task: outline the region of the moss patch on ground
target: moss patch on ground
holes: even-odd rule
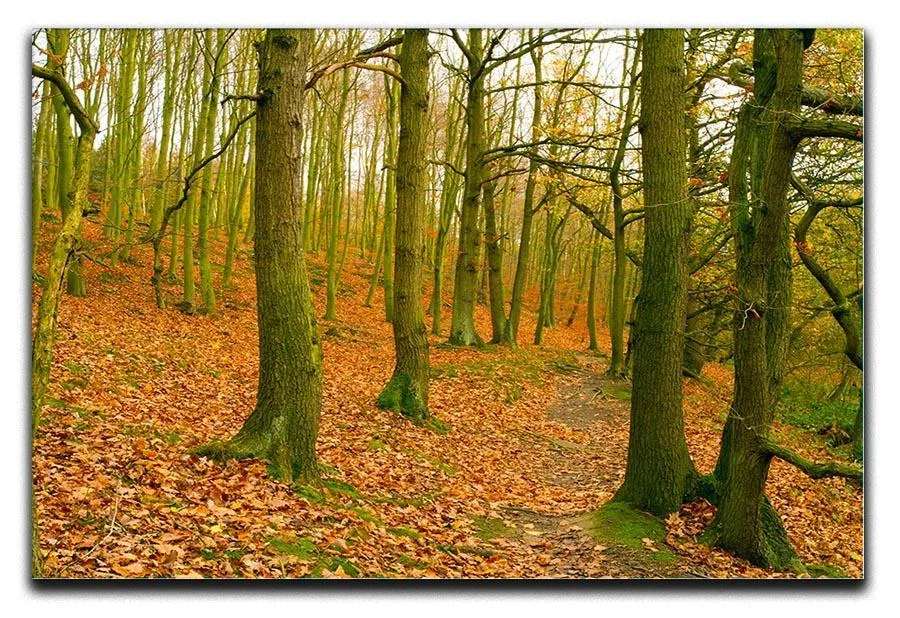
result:
[[[582,528],[598,542],[624,546],[634,550],[643,550],[650,558],[663,563],[675,561],[675,555],[667,549],[664,542],[666,534],[665,526],[661,520],[647,513],[635,509],[626,503],[613,502],[605,505],[599,509],[588,514],[581,523]]]
[[[360,570],[353,562],[346,558],[325,553],[310,539],[299,537],[297,538],[270,538],[268,544],[270,548],[279,553],[293,555],[302,561],[314,563],[310,572],[309,577],[323,577],[325,569],[333,573],[340,567],[348,576],[355,577],[360,574]],[[334,545],[331,549],[339,549]]]
[[[492,518],[481,516],[476,516],[473,520],[477,530],[475,535],[482,540],[487,541],[498,538],[503,538],[513,536],[516,532],[516,527],[508,526],[501,518]]]
[[[621,400],[630,400],[632,395],[630,387],[620,386],[611,386],[605,386],[602,390],[602,394],[606,397]]]

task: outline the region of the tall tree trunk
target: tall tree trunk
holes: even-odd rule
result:
[[[239,187],[233,201],[232,209],[229,220],[229,229],[222,283],[223,288],[228,288],[232,283],[234,256],[236,252],[244,204],[247,202],[253,173],[253,164],[255,160],[255,140],[251,139],[249,147],[249,161],[244,170]]]
[[[590,280],[589,287],[587,313],[587,318],[589,334],[589,350],[594,351],[598,350],[596,315],[597,293],[597,280],[601,255],[602,241],[602,237],[598,232],[594,232],[594,239],[591,257]]]
[[[141,209],[143,202],[143,146],[144,120],[147,96],[147,76],[148,66],[146,49],[149,42],[148,32],[143,30],[137,30],[136,52],[135,61],[138,77],[137,96],[134,109],[129,111],[132,115],[130,139],[133,151],[130,161],[130,195],[128,199],[128,218],[124,244],[120,256],[123,261],[131,261],[131,250],[134,243],[134,236],[136,217],[136,210]]]
[[[371,307],[381,274],[381,270],[384,263],[383,255],[384,249],[384,228],[381,233],[379,239],[376,251],[373,273],[371,277],[367,295],[364,305],[366,307]]]
[[[566,320],[566,326],[571,327],[575,320],[575,316],[583,298],[585,282],[586,282],[589,270],[587,267],[587,257],[585,257],[583,262],[579,259],[573,259],[572,262],[574,266],[580,266],[580,274],[575,297],[573,303],[572,308]]]
[[[165,63],[163,103],[162,110],[162,131],[158,157],[156,163],[155,177],[156,181],[156,191],[151,212],[150,228],[149,232],[151,236],[158,231],[162,218],[166,197],[166,177],[169,161],[169,151],[172,140],[172,130],[175,102],[176,84],[179,78],[176,46],[180,39],[177,32],[173,30],[164,30],[163,35],[164,57]]]
[[[201,309],[204,314],[212,315],[216,314],[216,301],[213,281],[209,242],[209,229],[211,221],[214,196],[212,189],[212,167],[208,166],[204,169],[201,183],[198,234]],[[213,30],[206,30],[206,52],[209,56],[208,61],[211,65],[208,89],[206,96],[207,114],[204,125],[205,135],[203,139],[204,159],[213,153],[218,106],[218,92],[221,79],[221,66],[227,62],[226,53],[226,31],[218,28],[215,32],[215,43],[213,43]]]
[[[183,236],[183,297],[182,304],[183,310],[189,313],[194,313],[196,300],[194,250],[193,242],[195,222],[202,196],[202,180],[200,186],[192,189],[182,212]],[[193,137],[193,168],[204,158],[207,133],[207,126],[210,115],[210,91],[200,91],[200,107],[197,125]],[[213,68],[210,62],[204,60],[201,85],[209,84],[213,78]],[[205,48],[210,49],[211,45],[207,44]]]
[[[425,139],[428,120],[428,30],[405,30],[400,57],[401,75],[404,81],[401,89],[399,111],[400,130],[397,157],[397,196],[395,242],[395,269],[394,306],[396,311],[393,324],[396,360],[393,375],[378,397],[379,407],[397,411],[416,420],[424,420],[428,415],[428,389],[429,367],[428,346],[422,304],[422,273],[424,250],[425,195],[427,178],[425,173],[426,157]]]
[[[440,336],[442,327],[443,289],[443,272],[445,248],[456,210],[459,186],[459,178],[455,171],[447,167],[444,171],[437,233],[434,244],[433,265],[433,282],[430,309],[432,320],[431,333]],[[457,94],[455,85],[459,82],[454,80],[450,95],[450,108],[447,114],[445,160],[459,167],[462,153],[462,141],[465,137],[464,132],[459,130],[461,106],[453,104]]]
[[[73,181],[74,170],[73,151],[74,142],[70,121],[70,109],[60,94],[58,88],[54,88],[54,105],[56,116],[56,130],[58,159],[57,172],[57,199],[63,220],[67,216],[74,203],[73,192],[74,188]],[[48,67],[51,71],[58,71],[65,77],[65,65],[69,48],[70,32],[66,29],[49,29],[48,34],[48,43],[55,57],[51,57]],[[67,293],[73,296],[82,297],[86,295],[85,283],[81,271],[81,259],[73,255],[72,262],[67,269]]]
[[[108,220],[108,236],[115,244],[110,260],[112,266],[116,265],[120,257],[121,249],[119,245],[122,227],[122,207],[125,197],[128,172],[133,154],[132,131],[132,103],[136,45],[138,33],[137,29],[129,29],[122,32],[123,42],[121,66],[115,100],[116,110],[116,124],[114,128],[116,151],[114,164],[115,172],[112,195],[112,202]]]
[[[51,83],[45,80],[42,86],[41,107],[33,140],[32,183],[32,259],[31,266],[34,270],[36,256],[44,194],[42,189],[45,149],[50,121],[50,114],[52,106],[51,91]],[[52,187],[48,187],[48,193],[52,191]]]
[[[387,123],[385,139],[385,160],[387,168],[385,178],[383,271],[383,283],[386,321],[392,322],[394,318],[394,246],[396,207],[397,116],[396,112],[397,98],[397,84],[391,81],[389,77],[385,75],[385,90],[387,98]]]
[[[325,320],[337,320],[336,303],[338,281],[338,248],[341,218],[345,212],[343,195],[344,173],[344,120],[350,88],[349,71],[344,71],[342,77],[341,92],[338,107],[331,130],[331,141],[332,149],[330,155],[331,169],[329,175],[329,209],[328,242],[326,256],[327,263]],[[349,219],[349,202],[346,206],[346,215]]]
[[[32,442],[41,423],[41,414],[52,368],[59,305],[65,280],[79,242],[83,213],[86,207],[90,172],[90,160],[94,141],[98,128],[95,120],[87,116],[76,95],[66,81],[61,67],[57,65],[45,68],[32,65],[32,75],[52,82],[59,98],[75,118],[79,128],[79,134],[75,154],[71,201],[49,256],[49,261],[38,308],[36,325],[32,342]],[[36,497],[32,492],[32,577],[43,576],[43,565],[40,553],[39,530],[36,517]]]
[[[533,226],[536,180],[539,163],[531,158],[524,192],[522,225],[515,272],[511,294],[509,316],[505,324],[504,342],[513,346],[517,345],[517,340],[527,276],[529,260],[531,253],[531,239]],[[541,136],[542,97],[541,93],[542,69],[542,50],[535,50],[531,55],[535,73],[535,80],[532,125],[532,141],[537,142]],[[535,146],[533,154],[538,153]]]
[[[621,377],[625,375],[625,356],[624,334],[626,307],[625,290],[626,246],[625,242],[626,226],[624,212],[624,190],[621,185],[620,174],[633,121],[637,95],[638,63],[640,59],[642,42],[639,37],[629,72],[627,57],[623,67],[623,82],[627,74],[631,77],[626,91],[619,96],[623,109],[619,140],[609,175],[613,198],[613,268],[610,298],[609,323],[611,346],[610,365],[607,372],[610,376]]]
[[[316,202],[322,158],[321,152],[323,148],[322,143],[323,139],[321,125],[324,114],[319,112],[316,100],[313,97],[311,109],[310,148],[307,157],[308,163],[306,189],[306,197],[304,207],[304,222],[303,235],[305,249],[310,250],[312,245],[314,221],[316,212]]]
[[[483,199],[485,215],[485,243],[487,250],[487,258],[489,297],[492,327],[492,334],[491,343],[501,343],[506,323],[504,292],[502,276],[502,257],[501,238],[497,228],[495,208],[495,183],[491,181],[483,184]]]
[[[259,47],[259,92],[267,93],[259,102],[256,123],[256,222],[255,243],[260,364],[257,405],[241,429],[227,444],[206,446],[200,453],[215,456],[256,456],[269,460],[276,476],[286,481],[318,483],[319,475],[315,449],[322,398],[322,353],[308,279],[302,241],[303,224],[299,156],[300,127],[303,119],[303,100],[309,54],[314,43],[315,31],[270,29]]]
[[[687,197],[684,128],[684,33],[679,29],[653,30],[644,32],[643,91],[641,127],[646,213],[644,224],[644,256],[640,297],[636,310],[634,367],[628,454],[625,478],[614,499],[658,515],[664,515],[678,510],[693,484],[696,474],[687,449],[683,424],[681,375],[688,279],[687,261],[691,223],[691,207]]]
[[[449,343],[459,345],[480,345],[482,341],[475,328],[474,316],[480,260],[481,233],[478,228],[480,217],[483,169],[482,159],[484,148],[484,77],[482,29],[469,29],[468,48],[471,55],[468,59],[468,87],[465,116],[467,129],[466,146],[466,173],[459,234],[459,250],[455,269],[453,303],[449,339]]]
[[[782,123],[800,110],[803,42],[800,30],[757,30],[754,43],[755,88],[752,102],[744,106],[739,115],[729,178],[729,189],[737,263],[735,278],[736,306],[734,322],[735,358],[735,394],[723,433],[721,449],[716,471],[721,496],[718,510],[709,530],[714,543],[757,564],[781,569],[794,567],[798,562],[780,520],[763,493],[772,455],[767,441],[784,364],[790,300],[789,207],[785,197],[797,144]],[[749,161],[752,199],[748,199],[746,182]]]

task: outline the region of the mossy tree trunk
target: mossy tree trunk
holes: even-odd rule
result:
[[[57,88],[53,87],[53,102],[56,119],[57,154],[58,158],[56,182],[57,202],[64,220],[67,216],[74,203],[74,163],[73,158],[74,140],[70,123],[71,111]],[[47,33],[49,48],[53,54],[47,67],[52,71],[58,71],[65,77],[70,37],[69,29],[49,29]],[[81,259],[73,255],[72,262],[67,269],[67,281],[66,290],[68,294],[78,297],[86,297],[86,288],[81,269]]]
[[[183,281],[183,298],[181,304],[184,311],[191,313],[195,310],[196,294],[196,274],[194,260],[194,230],[202,193],[202,182],[200,187],[193,187],[182,211]],[[209,104],[210,104],[209,91],[200,90],[200,103],[197,123],[193,135],[193,168],[204,158],[205,150],[207,121],[210,115]],[[201,85],[205,85],[210,83],[213,74],[211,62],[202,60],[203,69]],[[207,50],[212,46],[207,45]],[[202,59],[203,50],[200,53]],[[192,87],[196,89],[196,83]]]
[[[708,536],[716,544],[756,564],[780,569],[792,567],[798,562],[779,519],[763,494],[772,454],[766,443],[783,369],[790,296],[789,207],[785,198],[797,145],[782,121],[800,111],[803,41],[801,30],[756,30],[754,44],[755,89],[752,101],[744,106],[739,115],[729,178],[730,203],[736,253],[734,338],[735,344],[735,397],[726,422],[716,474],[720,489],[719,507]],[[747,188],[748,171],[750,179],[749,195]]]
[[[395,365],[392,377],[379,396],[378,403],[380,407],[395,410],[416,420],[424,420],[428,415],[429,356],[422,302],[422,279],[427,178],[426,171],[426,142],[428,119],[428,30],[405,30],[400,56],[400,71],[404,82],[401,89],[399,107],[399,139],[397,155],[397,197],[394,253],[395,269],[394,304],[395,314],[392,322],[395,346]]]
[[[236,436],[220,447],[208,447],[200,452],[212,455],[261,457],[271,462],[274,474],[286,481],[317,482],[319,477],[315,450],[322,395],[322,353],[308,280],[302,241],[303,226],[299,155],[300,126],[303,120],[303,100],[309,54],[314,43],[315,31],[270,29],[259,47],[259,88],[263,98],[257,103],[255,185],[255,244],[260,366],[256,407]]]
[[[116,242],[110,260],[111,266],[116,266],[122,249],[118,246],[121,238],[123,205],[127,188],[127,181],[131,158],[133,154],[133,123],[132,112],[133,82],[135,67],[136,44],[138,32],[135,28],[122,31],[122,54],[115,99],[116,113],[116,123],[113,129],[115,144],[114,171],[115,177],[113,182],[110,211],[107,215],[107,236]]]
[[[97,122],[88,116],[75,93],[66,81],[61,67],[45,68],[32,65],[32,75],[52,82],[59,98],[75,118],[79,131],[74,163],[71,201],[50,253],[48,265],[37,313],[37,321],[32,342],[32,441],[41,422],[41,413],[53,363],[54,347],[59,305],[65,280],[79,242],[83,213],[86,207],[90,172],[90,160],[94,139],[98,130]],[[43,574],[34,494],[32,497],[32,577],[39,577]]]
[[[480,261],[481,233],[479,229],[483,177],[484,125],[485,69],[483,55],[483,33],[481,29],[469,29],[466,47],[466,56],[468,64],[467,81],[468,86],[465,116],[467,130],[466,139],[466,172],[459,230],[459,248],[455,270],[453,301],[449,343],[457,345],[480,345],[482,341],[475,328],[474,317]]]
[[[120,256],[123,261],[132,262],[131,251],[135,239],[134,235],[137,215],[137,211],[142,211],[143,201],[143,137],[145,129],[144,122],[147,100],[148,47],[152,44],[150,37],[151,32],[143,30],[137,30],[136,38],[135,61],[137,76],[137,83],[136,98],[133,110],[129,110],[132,116],[130,141],[132,145],[132,155],[129,162],[129,176],[130,194],[128,200],[128,215],[124,241]]]
[[[637,304],[634,343],[634,365],[628,455],[625,478],[614,499],[658,515],[664,515],[678,510],[693,484],[696,474],[686,444],[683,421],[681,376],[688,279],[687,261],[691,226],[691,207],[687,197],[684,128],[684,32],[678,29],[655,29],[645,31],[641,130],[646,212],[644,224],[644,254],[640,298]]]
[[[180,78],[178,70],[180,66],[176,56],[177,52],[176,45],[181,41],[176,30],[164,30],[163,35],[164,73],[165,89],[163,93],[161,138],[158,157],[156,163],[155,176],[156,190],[151,211],[151,215],[149,235],[153,235],[158,231],[162,218],[166,200],[166,175],[168,170],[169,156],[172,141],[172,132],[175,104],[176,84]]]

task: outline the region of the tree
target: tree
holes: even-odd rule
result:
[[[598,346],[596,322],[596,301],[597,276],[601,255],[601,235],[595,231],[592,235],[592,244],[589,288],[587,306],[587,320],[589,332],[589,350],[594,351],[599,350]]]
[[[213,151],[218,106],[218,94],[221,77],[222,65],[227,63],[227,41],[225,29],[206,30],[204,49],[206,66],[210,66],[210,76],[208,90],[204,97],[207,113],[203,121],[205,135],[199,136],[203,145],[203,156],[208,157]],[[209,232],[213,197],[212,184],[212,172],[210,167],[205,167],[201,181],[198,226],[199,263],[201,305],[202,312],[211,315],[216,313],[216,301],[212,278],[212,268],[209,245]],[[215,33],[215,46],[212,44]]]
[[[462,163],[464,131],[459,130],[464,107],[456,101],[460,80],[452,80],[446,115],[443,182],[442,182],[437,234],[434,242],[433,263],[433,284],[430,305],[432,324],[431,332],[435,335],[441,335],[443,298],[444,256],[446,245],[457,208],[461,174],[457,172]]]
[[[449,342],[458,345],[480,345],[482,341],[475,328],[474,321],[477,277],[479,273],[481,234],[478,228],[480,216],[483,178],[484,124],[484,90],[485,68],[483,34],[482,29],[470,29],[466,43],[454,32],[454,36],[467,61],[467,96],[465,110],[466,132],[466,164],[462,208],[460,218],[459,251],[455,269],[453,303]]]
[[[422,271],[423,267],[426,175],[425,141],[428,109],[428,30],[405,30],[399,61],[402,80],[399,105],[399,139],[397,151],[396,190],[396,220],[394,249],[395,277],[393,292],[395,314],[392,322],[395,346],[395,366],[391,379],[378,397],[379,407],[395,410],[419,422],[428,417],[428,389],[429,367],[428,346],[422,304]]]
[[[536,156],[529,159],[529,166],[523,200],[523,213],[516,267],[511,294],[509,316],[505,323],[504,342],[516,346],[522,308],[522,303],[527,275],[527,268],[530,255],[533,217],[538,209],[534,207],[536,178],[539,166]],[[541,90],[543,49],[535,48],[530,54],[534,68],[535,79],[532,122],[532,142],[537,143],[539,139],[543,100]],[[532,146],[532,154],[537,155],[537,146]]]
[[[74,204],[72,193],[74,172],[74,143],[70,121],[71,108],[60,94],[58,87],[53,87],[53,104],[56,117],[56,129],[58,164],[57,177],[57,199],[63,220],[67,217]],[[51,53],[48,65],[49,70],[60,72],[65,77],[65,65],[69,51],[70,33],[67,29],[47,29],[48,44]],[[73,256],[73,262],[67,270],[67,293],[73,296],[83,297],[87,294],[81,270],[81,257]]]
[[[847,209],[862,206],[863,198],[847,200],[829,200],[817,199],[810,190],[793,176],[792,184],[808,202],[808,208],[794,229],[794,245],[802,263],[826,292],[832,304],[830,312],[841,329],[845,340],[844,355],[858,370],[863,371],[863,359],[862,306],[863,294],[861,289],[850,298],[842,292],[840,287],[831,275],[816,258],[807,241],[808,231],[818,215],[825,209],[830,207]],[[861,397],[852,437],[853,451],[857,459],[862,459],[863,435],[863,402]]]
[[[310,291],[303,249],[303,200],[298,163],[306,72],[315,35],[312,30],[269,29],[259,47],[259,75],[256,129],[255,244],[260,366],[256,406],[240,431],[226,443],[209,445],[198,452],[215,457],[260,457],[270,461],[275,475],[289,482],[318,483],[319,475],[315,450],[322,395],[322,353]]]
[[[634,330],[634,366],[628,456],[625,478],[614,499],[658,515],[664,515],[678,510],[693,484],[696,474],[686,444],[683,424],[681,375],[688,282],[687,262],[691,224],[691,205],[687,197],[684,128],[684,33],[676,29],[645,30],[642,88],[643,99],[640,123],[644,177],[644,257]]]
[[[77,96],[65,79],[60,67],[56,65],[53,69],[32,65],[32,75],[51,82],[60,96],[63,103],[74,117],[79,128],[79,137],[76,145],[71,200],[51,251],[37,314],[37,321],[32,342],[32,440],[40,424],[43,405],[49,381],[52,364],[59,305],[62,293],[62,288],[79,242],[83,215],[88,206],[87,193],[90,174],[90,157],[98,127],[96,121],[87,115]],[[34,499],[32,494],[32,575],[39,577],[42,573],[42,567]]]
[[[495,205],[496,185],[495,181],[489,180],[483,184],[483,198],[485,221],[485,243],[487,250],[486,260],[488,271],[487,275],[489,291],[492,332],[491,343],[501,343],[506,324],[504,293],[502,274],[502,265],[501,234],[498,227]]]
[[[790,210],[786,198],[794,156],[802,138],[820,135],[861,139],[861,130],[834,123],[814,121],[801,117],[803,52],[808,43],[808,32],[795,29],[755,31],[753,55],[755,82],[752,100],[740,108],[729,175],[729,197],[736,255],[734,331],[735,359],[735,393],[723,433],[721,449],[715,472],[720,497],[718,510],[707,534],[708,540],[754,563],[779,569],[802,568],[774,508],[765,496],[765,485],[772,457],[779,457],[814,477],[838,475],[861,478],[861,469],[837,464],[814,464],[774,442],[769,435],[782,380],[788,337],[791,299]]]
[[[639,37],[631,63],[630,71],[628,71],[627,56],[623,69],[623,83],[627,72],[630,76],[628,88],[620,93],[621,118],[622,118],[617,146],[609,172],[609,180],[612,191],[613,221],[613,249],[614,253],[613,272],[611,287],[609,321],[611,344],[610,364],[607,373],[615,377],[625,376],[625,357],[624,334],[626,308],[625,297],[626,241],[626,227],[631,221],[626,219],[627,212],[624,207],[624,201],[627,195],[621,181],[621,173],[628,142],[628,137],[632,129],[637,96],[638,65],[641,55],[642,41]]]
[[[50,116],[52,101],[50,95],[51,83],[45,79],[42,85],[40,111],[36,127],[33,136],[32,185],[32,270],[34,270],[40,228],[41,216],[44,205],[44,198],[42,185],[43,181],[44,156],[47,138],[50,128]]]

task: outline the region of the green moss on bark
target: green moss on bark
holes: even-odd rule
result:
[[[405,372],[394,375],[379,395],[376,401],[379,408],[396,411],[407,417],[417,421],[424,421],[429,415],[427,409],[414,389],[413,380]]]

